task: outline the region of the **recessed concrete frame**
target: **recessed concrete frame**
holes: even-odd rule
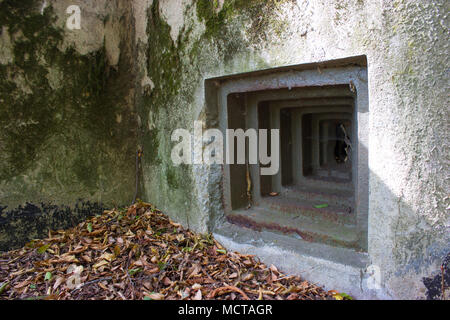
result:
[[[345,266],[345,278],[360,278],[360,269],[368,266],[367,244],[368,240],[368,152],[364,146],[368,145],[368,126],[369,108],[366,65],[365,58],[360,56],[327,63],[293,66],[206,80],[208,112],[210,124],[217,122],[223,133],[228,129],[280,129],[280,170],[273,176],[260,175],[262,164],[225,164],[223,170],[223,215],[216,218],[215,231],[218,237],[233,247],[244,245],[251,239],[279,254],[289,249],[291,257],[282,259],[298,272],[306,264],[297,260],[295,264],[287,262],[296,255],[307,256],[309,260],[323,269],[328,276],[337,277],[335,266],[340,263]],[[336,133],[340,124],[345,125],[349,145],[346,161],[339,162],[335,158],[335,147],[339,140]],[[258,254],[265,255],[263,251],[255,249]],[[247,191],[250,186],[251,196]]]

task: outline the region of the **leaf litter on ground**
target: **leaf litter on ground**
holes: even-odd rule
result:
[[[144,300],[202,300],[206,299],[241,300],[292,300],[343,299],[337,291],[328,291],[297,276],[289,276],[282,273],[273,265],[267,266],[259,261],[255,256],[228,251],[209,234],[197,234],[174,222],[149,203],[139,202],[126,209],[105,211],[103,215],[93,217],[71,229],[49,232],[47,239],[32,241],[20,249],[0,254],[0,299],[112,300],[116,299],[123,300],[133,299]]]

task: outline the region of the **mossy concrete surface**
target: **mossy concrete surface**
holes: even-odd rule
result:
[[[134,161],[137,144],[136,125],[133,103],[132,45],[127,39],[132,30],[127,27],[131,18],[127,8],[120,5],[120,1],[69,1],[5,0],[0,2],[0,196],[2,235],[0,241],[0,250],[19,245],[30,238],[45,235],[48,228],[68,227],[67,221],[75,222],[89,214],[101,213],[101,208],[130,204],[134,194],[135,174]],[[65,11],[72,3],[82,7],[82,30],[69,30],[64,26],[69,15]],[[21,211],[26,213],[27,219],[16,220]],[[81,205],[84,209],[83,214],[79,214]],[[36,221],[29,218],[36,214]]]
[[[213,230],[223,222],[222,189],[222,168],[218,166],[174,166],[170,158],[173,145],[169,138],[175,128],[192,129],[194,120],[205,120],[205,127],[218,127],[217,118],[207,112],[204,80],[211,78],[274,67],[324,61],[366,54],[368,62],[369,114],[367,151],[369,155],[369,205],[368,248],[369,264],[380,269],[378,290],[360,287],[370,268],[360,270],[353,284],[355,295],[362,297],[418,298],[427,296],[427,288],[421,279],[438,273],[442,261],[450,249],[448,181],[444,175],[449,170],[448,99],[448,3],[444,1],[397,0],[393,1],[335,0],[300,1],[280,0],[273,1],[207,0],[160,1],[136,0],[134,6],[147,9],[147,15],[133,14],[141,31],[139,39],[139,53],[142,63],[137,66],[140,79],[139,97],[136,103],[139,116],[139,142],[144,147],[143,170],[143,197],[180,222],[198,231]],[[324,265],[314,271],[331,284],[340,276]],[[146,24],[146,36],[142,35]]]
[[[450,246],[449,229],[449,181],[446,174],[449,170],[448,89],[448,1],[397,0],[391,1],[347,0],[132,0],[128,1],[116,0],[0,0],[0,202],[2,217],[32,205],[30,212],[54,212],[46,208],[56,205],[62,213],[68,207],[75,213],[77,203],[90,203],[96,208],[126,204],[133,199],[135,180],[135,155],[138,148],[143,150],[139,197],[154,204],[178,222],[199,232],[216,231],[224,222],[222,199],[222,167],[217,165],[174,166],[171,159],[171,133],[178,128],[192,130],[194,120],[205,120],[205,127],[218,127],[217,116],[208,112],[205,90],[205,79],[276,67],[324,61],[362,55],[367,56],[369,97],[368,116],[368,143],[364,146],[369,157],[368,264],[380,269],[378,289],[368,289],[360,285],[368,276],[368,268],[358,269],[351,286],[359,297],[422,298],[430,296],[425,279],[436,277]],[[336,260],[331,268],[326,262],[314,259],[314,264],[323,264],[309,273],[312,281],[315,276],[339,289],[340,275],[335,271],[346,266]],[[79,5],[82,11],[82,30],[69,30],[65,27],[67,6]],[[227,237],[230,244],[241,240]],[[273,242],[270,248],[282,253]]]

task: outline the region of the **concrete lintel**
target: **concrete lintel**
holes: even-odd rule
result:
[[[219,81],[217,82],[243,78],[258,77],[264,76],[269,74],[289,72],[300,72],[310,70],[319,70],[326,71],[326,69],[346,68],[355,67],[367,67],[367,57],[364,55],[360,55],[358,56],[348,57],[340,59],[331,60],[319,62],[312,63],[308,63],[300,64],[267,69],[250,72],[234,74],[224,76],[216,77],[207,80]]]

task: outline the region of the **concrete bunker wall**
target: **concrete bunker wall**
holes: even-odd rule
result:
[[[445,174],[449,170],[448,101],[448,6],[446,0],[430,1],[412,0],[398,1],[323,0],[311,1],[275,0],[264,1],[156,0],[111,1],[67,0],[2,0],[0,4],[0,88],[1,92],[0,165],[0,203],[2,221],[15,218],[16,224],[1,231],[2,243],[18,245],[28,236],[42,235],[49,226],[56,228],[62,224],[52,224],[56,215],[65,223],[68,215],[101,212],[100,203],[129,202],[134,193],[136,149],[143,148],[140,198],[153,203],[183,225],[201,232],[215,231],[218,238],[228,247],[258,254],[267,262],[279,264],[288,272],[300,273],[306,278],[361,297],[436,298],[440,294],[435,285],[442,261],[449,251],[448,179]],[[330,251],[327,243],[313,242],[301,247],[289,237],[262,229],[258,231],[229,228],[220,234],[217,227],[226,226],[222,169],[216,166],[174,166],[170,158],[172,143],[169,137],[175,128],[191,128],[194,120],[203,120],[209,127],[220,128],[219,108],[211,108],[210,102],[216,88],[204,80],[237,74],[255,72],[252,76],[261,77],[261,70],[318,63],[324,62],[362,55],[367,56],[367,98],[371,116],[355,111],[358,134],[358,155],[368,158],[356,163],[358,172],[365,172],[359,166],[367,164],[367,180],[353,190],[367,189],[354,202],[368,216],[358,215],[360,230],[368,234],[356,236],[367,241],[362,253],[341,245]],[[86,15],[79,33],[64,30],[68,4],[79,4]],[[380,287],[371,290],[367,284],[371,274],[378,269]],[[35,216],[40,216],[41,231],[24,227],[26,221],[36,222]],[[87,208],[76,204],[80,197],[86,200]]]
[[[132,20],[131,9],[124,1],[92,0],[26,0],[16,1],[0,1],[0,251],[18,247],[35,238],[45,237],[50,229],[68,228],[88,216],[102,213],[107,207],[129,205],[133,199],[135,179],[134,159],[137,146],[136,117],[134,110],[133,40],[131,36],[134,32],[129,27]],[[70,5],[78,5],[81,10],[81,30],[66,29],[66,21],[71,16],[65,12]]]
[[[449,109],[444,108],[446,80],[442,65],[448,65],[448,44],[445,40],[445,0],[429,3],[414,0],[389,2],[365,1],[226,1],[215,4],[208,1],[185,1],[177,3],[154,0],[149,6],[148,27],[148,66],[141,71],[156,85],[143,95],[139,110],[142,126],[141,142],[146,149],[157,150],[150,158],[143,159],[143,192],[145,199],[154,203],[176,220],[198,231],[214,230],[217,237],[230,248],[254,253],[293,272],[300,272],[307,278],[362,297],[429,297],[435,295],[422,278],[435,277],[450,245],[448,229],[448,182],[436,172],[448,171],[448,130],[444,130]],[[230,226],[227,232],[218,230],[226,223],[227,204],[230,197],[242,198],[245,185],[239,183],[229,196],[221,166],[172,166],[170,159],[171,144],[167,138],[175,128],[192,129],[194,120],[203,120],[206,128],[225,128],[227,123],[221,123],[220,108],[211,106],[223,78],[245,85],[237,80],[242,73],[253,72],[252,76],[258,77],[268,69],[272,72],[283,66],[305,65],[361,55],[367,56],[367,98],[371,112],[358,112],[357,129],[365,128],[365,136],[358,136],[358,153],[367,159],[356,163],[358,171],[366,163],[366,180],[359,183],[367,188],[355,201],[356,206],[366,206],[367,215],[358,222],[367,233],[366,254],[342,246],[330,251],[320,241],[302,247],[281,235],[262,228],[258,231]],[[379,270],[380,287],[371,290],[367,284],[374,270]],[[245,95],[227,97],[238,105]],[[242,175],[245,168],[229,168]],[[235,117],[237,127],[246,119]],[[275,87],[290,87],[280,82]],[[238,207],[247,206],[244,198]],[[245,91],[239,87],[235,92]]]

